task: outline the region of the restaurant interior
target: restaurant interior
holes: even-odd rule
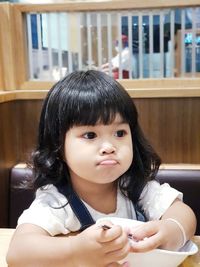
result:
[[[30,190],[16,188],[23,182],[33,177],[27,166],[31,158],[31,154],[35,147],[40,113],[43,101],[48,91],[56,81],[75,70],[100,69],[102,65],[108,62],[108,74],[112,75],[111,59],[116,56],[115,45],[117,39],[119,45],[119,54],[123,49],[122,35],[127,37],[127,50],[130,54],[128,65],[128,77],[123,77],[122,56],[119,57],[118,81],[124,86],[136,104],[139,114],[139,121],[148,139],[162,159],[162,164],[158,173],[158,179],[162,183],[167,182],[184,193],[184,201],[192,207],[198,219],[197,230],[195,234],[196,242],[200,244],[200,215],[199,197],[200,193],[200,5],[199,0],[181,1],[177,0],[159,1],[117,0],[99,1],[55,1],[24,1],[0,2],[0,204],[0,240],[0,256],[5,255],[5,251],[8,245],[8,240],[3,230],[10,230],[9,239],[16,225],[18,217],[30,204],[34,197],[34,193]],[[185,267],[195,267],[200,266],[199,258],[193,257],[180,266]],[[0,266],[6,266],[5,259],[1,258]],[[5,246],[4,251],[1,246],[2,241]]]

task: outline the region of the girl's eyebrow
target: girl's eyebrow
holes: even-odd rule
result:
[[[118,120],[114,120],[113,122],[106,124],[101,123],[103,122],[98,122],[94,125],[75,125],[75,127],[80,128],[94,128],[96,126],[103,125],[107,126],[112,125],[116,125],[116,126],[124,124],[128,124],[129,123],[122,119],[116,119]]]
[[[118,122],[115,123],[118,124],[128,124],[126,121],[122,120]]]
[[[96,127],[94,126],[98,125],[96,126],[101,125],[107,126],[112,125],[117,126],[125,124],[129,124],[125,121],[119,120],[121,121],[114,121],[110,123],[106,124],[101,123],[97,123],[97,124],[93,126]]]
[[[124,124],[128,124],[126,121],[121,119],[122,120],[117,120],[112,122],[111,124],[116,124],[117,125]]]

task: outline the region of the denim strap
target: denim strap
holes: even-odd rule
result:
[[[70,196],[68,200],[71,207],[79,221],[81,225],[81,226],[80,230],[82,231],[88,227],[94,224],[95,224],[95,222],[92,217],[88,210],[84,204],[75,192],[72,189],[72,192],[70,192]]]
[[[79,221],[81,225],[80,231],[82,231],[88,227],[94,224],[95,224],[95,222],[90,213],[83,202],[81,200],[72,187],[66,186],[58,187],[58,190],[68,198],[68,201],[72,209]],[[143,221],[143,222],[147,221],[145,215],[137,204],[133,204],[133,205],[135,209],[136,219],[139,221]]]

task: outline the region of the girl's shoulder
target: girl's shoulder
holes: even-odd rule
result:
[[[68,201],[67,200],[66,196],[65,196],[58,191],[57,187],[52,184],[48,184],[44,186],[43,186],[38,189],[37,189],[35,197],[35,201],[37,202],[41,202],[45,205],[46,204],[51,207],[51,206],[56,208],[57,205],[57,207],[61,206],[66,205]]]
[[[58,190],[52,183],[37,189],[35,198],[30,207],[22,213],[18,220],[18,225],[26,223],[37,225],[45,230],[52,236],[63,234],[68,234],[69,232],[76,231],[80,229],[80,224],[69,204],[67,198],[62,194]]]
[[[170,186],[168,183],[161,184],[155,180],[152,180],[147,183],[142,192],[140,196],[139,205],[141,206],[145,213],[146,217],[150,220],[156,220],[160,218],[166,211],[175,200],[175,199],[179,199],[182,200],[183,196],[182,192],[179,191]]]
[[[182,195],[182,193],[172,187],[167,183],[160,184],[157,180],[152,180],[148,182],[147,183],[142,192],[141,197],[143,197],[147,194],[150,195],[155,196],[155,194],[163,195],[163,197],[167,197],[167,196],[169,193],[174,194],[174,193],[177,194],[177,193],[181,195]]]

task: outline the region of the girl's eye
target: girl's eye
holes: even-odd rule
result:
[[[125,130],[118,130],[117,132],[116,130],[115,136],[117,137],[121,137],[125,136],[126,132]]]
[[[96,133],[92,132],[88,132],[84,134],[83,137],[87,139],[92,139],[96,138],[97,134],[96,136]]]

